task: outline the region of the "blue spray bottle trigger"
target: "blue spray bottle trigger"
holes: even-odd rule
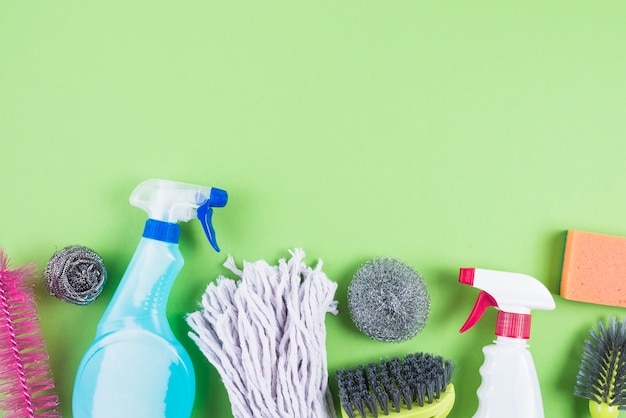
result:
[[[211,188],[210,196],[206,201],[197,208],[197,216],[202,225],[206,235],[213,248],[218,252],[220,251],[215,237],[215,233],[212,222],[213,207],[224,207],[227,203],[228,199],[228,195],[226,191],[218,188]]]

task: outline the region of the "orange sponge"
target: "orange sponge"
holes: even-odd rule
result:
[[[560,293],[563,298],[571,300],[613,306],[626,307],[626,238],[596,233],[570,230],[567,234],[561,281]]]

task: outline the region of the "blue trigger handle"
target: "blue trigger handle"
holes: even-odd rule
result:
[[[215,233],[212,222],[213,207],[224,207],[228,200],[228,195],[226,191],[218,188],[211,188],[210,196],[204,203],[197,208],[197,216],[201,223],[208,239],[214,249],[218,252],[220,251],[215,237]]]

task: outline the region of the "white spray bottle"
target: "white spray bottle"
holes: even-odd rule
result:
[[[531,310],[551,310],[555,308],[555,302],[550,292],[541,282],[530,276],[522,274],[474,268],[461,268],[458,282],[481,289],[474,308],[460,331],[464,332],[477,323],[489,306],[494,306],[498,312],[494,344],[488,345],[483,348],[485,360],[480,369],[482,383],[477,391],[479,406],[473,418],[544,418],[541,394],[535,366],[526,342],[530,338]]]
[[[129,203],[146,211],[148,215],[143,234],[135,253],[112,299],[98,325],[95,339],[84,355],[77,372],[72,400],[74,418],[181,418],[190,417],[195,395],[195,376],[191,359],[170,328],[166,314],[166,307],[170,291],[178,273],[184,264],[178,244],[180,232],[179,222],[185,222],[195,218],[199,219],[212,246],[219,252],[211,222],[212,208],[226,206],[227,193],[220,189],[157,179],[142,182],[132,193]]]

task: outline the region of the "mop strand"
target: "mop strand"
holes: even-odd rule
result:
[[[230,256],[224,265],[242,279],[236,281],[222,276],[208,286],[202,298],[202,310],[188,315],[187,321],[192,330],[189,334],[209,361],[217,369],[227,390],[235,418],[260,417],[275,418],[334,417],[335,413],[328,385],[327,359],[325,346],[326,332],[324,321],[326,313],[337,314],[337,302],[333,300],[337,284],[329,280],[322,270],[321,260],[314,269],[303,263],[304,250],[290,251],[291,260],[280,259],[277,266],[270,266],[266,261],[245,262],[241,271]]]

